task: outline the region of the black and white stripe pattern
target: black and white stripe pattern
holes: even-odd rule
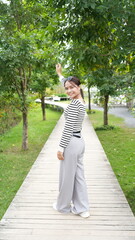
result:
[[[73,132],[76,132],[81,131],[82,127],[82,123],[84,118],[85,112],[85,105],[78,99],[73,99],[64,112],[65,120],[65,124],[61,139],[59,146],[63,148],[67,148],[66,147],[70,141],[71,137],[73,136]]]

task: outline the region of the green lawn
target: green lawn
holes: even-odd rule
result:
[[[0,218],[2,217],[5,211],[16,193],[37,157],[38,155],[53,129],[62,113],[54,111],[48,109],[46,110],[47,120],[42,122],[41,110],[39,104],[30,111],[29,116],[29,150],[25,151],[21,151],[22,131],[22,122],[8,131],[7,133],[0,137]]]
[[[135,215],[135,128],[130,128],[126,127],[122,119],[114,116],[110,114],[109,117],[109,125],[117,126],[112,130],[100,130],[96,131],[97,134],[107,155],[113,169],[121,186],[130,205]],[[101,126],[103,123],[102,117],[103,113],[100,111],[96,111],[95,115],[94,113],[89,115],[92,123],[95,128]]]

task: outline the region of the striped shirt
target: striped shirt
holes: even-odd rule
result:
[[[77,132],[82,130],[82,125],[85,114],[85,105],[78,99],[73,99],[64,112],[65,120],[65,124],[64,128],[60,142],[59,146],[65,149],[70,141],[71,137],[72,137],[74,132]]]
[[[82,130],[82,124],[84,119],[85,113],[85,105],[78,99],[73,99],[66,109],[65,109],[64,113],[65,121],[65,125],[63,130],[62,135],[59,146],[59,150],[62,151],[66,148],[72,137],[74,132],[77,132]],[[63,85],[66,80],[66,78],[65,78],[61,75],[59,78],[59,79]]]

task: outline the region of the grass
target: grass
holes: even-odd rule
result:
[[[96,131],[97,134],[105,151],[113,169],[117,178],[133,212],[135,215],[135,128],[130,128],[126,127],[122,119],[109,114],[109,125],[111,125],[115,126],[113,130],[101,130]],[[95,110],[95,114],[93,114],[89,115],[94,128],[98,128],[100,129],[100,127],[103,123],[102,117],[103,113],[100,111]]]
[[[37,157],[42,148],[49,136],[57,122],[61,114],[60,112],[53,111],[49,109],[46,110],[47,120],[42,122],[41,110],[39,105],[38,105],[32,109],[29,114],[29,148],[26,152],[21,150],[22,134],[22,122],[17,125],[11,129],[5,134],[0,138],[0,218],[2,217],[14,196],[21,185],[23,181]]]

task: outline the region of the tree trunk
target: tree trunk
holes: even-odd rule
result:
[[[45,105],[45,97],[44,94],[41,98],[41,103],[42,113],[43,121],[46,120],[46,116]]]
[[[109,95],[105,95],[104,98],[104,125],[108,125],[108,107]]]
[[[19,68],[18,71],[19,71],[20,83],[20,94],[18,94],[20,98],[21,102],[21,109],[23,121],[23,125],[22,142],[22,148],[23,150],[27,150],[28,148],[28,115],[27,100],[26,102],[27,98],[27,92],[26,94],[27,85],[27,81],[25,72],[24,68]]]
[[[90,88],[88,88],[88,110],[91,111],[91,97]]]
[[[22,148],[23,150],[27,150],[28,148],[28,117],[27,110],[25,110],[22,112],[23,122],[23,135]]]

